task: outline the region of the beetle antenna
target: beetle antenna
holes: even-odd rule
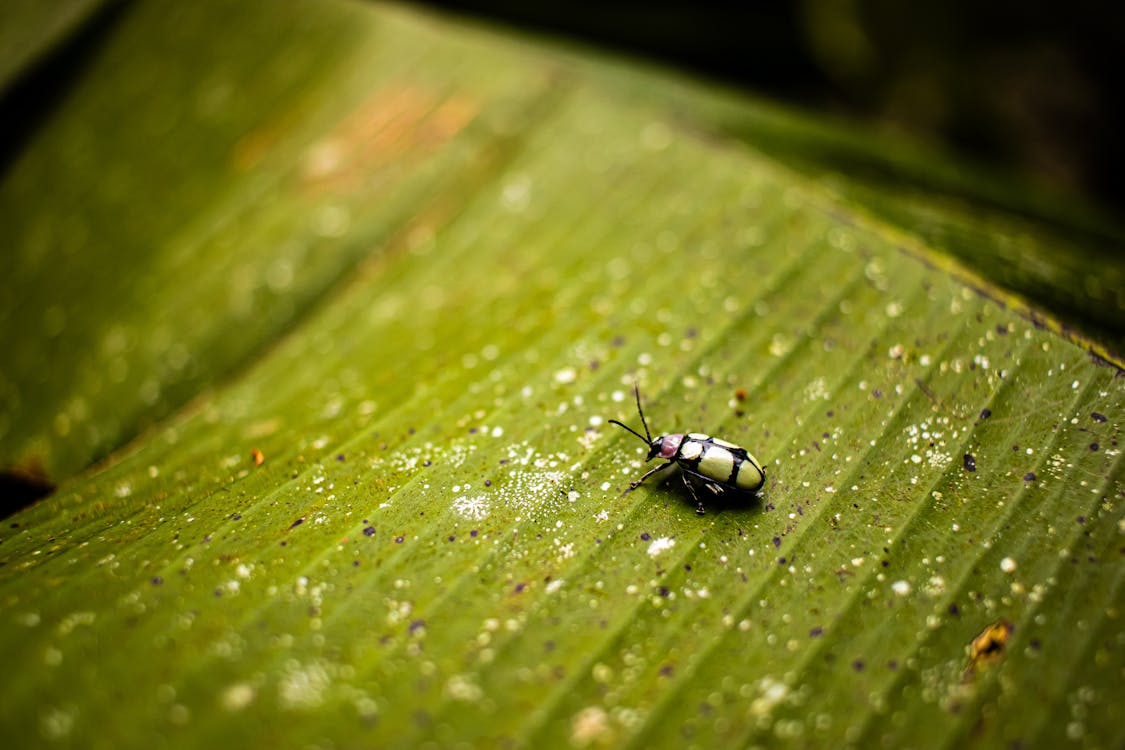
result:
[[[645,439],[645,437],[625,424],[619,421],[611,418],[608,422],[619,426],[625,429],[639,438],[645,440],[646,444],[650,444],[652,442]]]
[[[639,393],[639,386],[635,380],[634,385],[635,395],[638,412],[641,418],[645,430],[647,441],[650,445],[652,441],[651,436],[641,405]]]
[[[652,441],[651,435],[642,409],[639,394],[639,387],[635,381],[634,385],[635,395],[639,416],[640,415],[645,431],[644,437],[637,431],[625,424],[617,420],[613,419],[608,420],[609,423],[615,424],[625,429],[639,438],[645,441],[646,445],[651,445]]]

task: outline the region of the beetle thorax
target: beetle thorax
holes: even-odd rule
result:
[[[681,434],[671,434],[656,438],[652,443],[648,458],[651,459],[657,457],[667,459],[672,459],[676,457],[685,436]]]

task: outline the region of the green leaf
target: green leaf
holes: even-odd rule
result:
[[[1073,289],[1074,274],[1044,273],[1054,291],[1035,298],[990,272],[1002,263],[1011,216],[846,181],[826,185],[750,131],[729,139],[717,113],[739,106],[700,89],[698,113],[672,112],[652,73],[585,59],[408,12],[353,4],[200,2],[173,9],[142,4],[128,8],[81,81],[2,178],[0,209],[13,251],[1,256],[0,328],[8,344],[0,387],[0,460],[12,467],[41,466],[62,484],[54,495],[8,518],[0,537],[0,656],[10,672],[0,695],[0,730],[18,746],[437,746],[1060,745],[1120,747],[1122,538],[1121,383],[1112,336],[1074,334],[1044,301]],[[607,419],[635,424],[634,381],[656,432],[703,431],[744,445],[764,463],[769,480],[758,499],[711,505],[702,517],[677,481],[625,491],[645,469],[643,446]],[[1075,233],[1041,215],[1020,224],[1035,247]],[[1122,261],[1107,256],[1101,279],[1120,278]],[[974,216],[973,233],[933,233]]]

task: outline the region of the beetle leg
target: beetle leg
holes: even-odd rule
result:
[[[696,512],[700,515],[705,515],[705,508],[703,503],[700,499],[693,485],[689,480],[687,474],[682,474],[683,481],[697,505]]]
[[[639,478],[630,484],[630,490],[634,489],[644,482],[646,479],[655,474],[666,469],[676,463],[672,460],[667,463],[660,465],[649,471]]]

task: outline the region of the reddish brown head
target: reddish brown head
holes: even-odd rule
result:
[[[660,436],[653,440],[646,461],[658,457],[666,459],[673,459],[678,453],[681,445],[685,437],[683,434],[670,434],[672,435]]]
[[[650,446],[649,452],[646,461],[658,457],[670,459],[678,453],[680,446],[684,439],[684,435],[672,435],[660,436],[655,439],[652,438],[640,404],[639,388],[635,383],[634,387],[638,413],[645,431],[644,436],[626,424],[611,418],[608,423],[614,424],[630,432]]]

